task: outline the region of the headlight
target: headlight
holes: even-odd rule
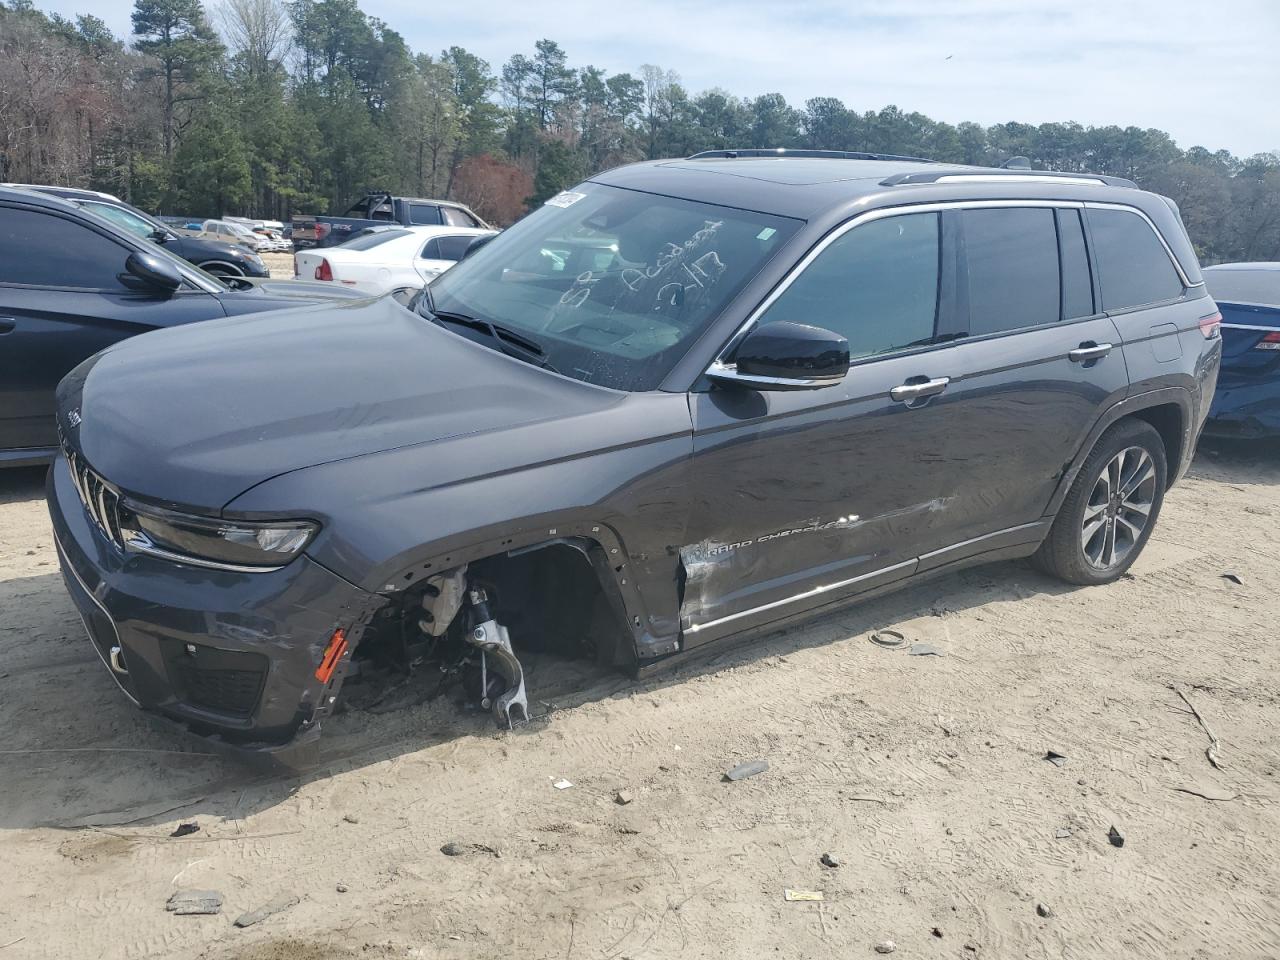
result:
[[[129,550],[207,566],[258,569],[274,569],[285,565],[300,553],[317,533],[319,525],[311,521],[301,520],[255,523],[243,521],[223,521],[187,515],[126,501],[121,512],[120,524],[125,546]]]

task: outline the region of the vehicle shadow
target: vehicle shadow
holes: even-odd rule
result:
[[[48,468],[43,466],[6,469],[0,472],[0,505],[27,502],[44,499],[44,486]]]
[[[493,739],[496,751],[515,747],[505,740],[539,735],[555,722],[556,712],[596,701],[660,693],[663,689],[736,666],[783,655],[925,616],[1073,589],[1042,576],[1021,562],[1006,562],[943,576],[902,591],[840,608],[798,625],[730,646],[713,647],[653,678],[636,681],[613,670],[543,654],[523,654],[533,719],[527,728],[511,733],[497,731],[489,714],[457,701],[455,692],[427,699],[427,680],[406,684],[397,697],[372,709],[351,709],[326,721],[319,764],[303,773],[263,772],[209,752],[202,743],[156,728],[122,696],[85,638],[79,619],[57,572],[0,581],[0,632],[15,638],[0,672],[0,728],[8,731],[0,750],[0,829],[142,826],[197,815],[237,821],[285,802],[299,786],[345,771],[363,768],[466,736]]]
[[[1236,483],[1273,484],[1280,482],[1280,438],[1260,440],[1223,439],[1206,437],[1200,441],[1190,471],[1193,476]]]

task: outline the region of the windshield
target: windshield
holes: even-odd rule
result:
[[[538,345],[546,365],[567,376],[621,390],[654,390],[694,339],[800,224],[796,220],[588,183],[556,197],[435,280],[421,303],[424,311],[480,320],[505,328]]]
[[[150,239],[157,227],[143,218],[125,209],[109,204],[87,201],[81,204],[85,208],[112,222],[133,234],[143,239]]]

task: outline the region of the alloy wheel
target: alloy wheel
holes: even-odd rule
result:
[[[1096,479],[1085,508],[1080,533],[1082,550],[1089,565],[1100,570],[1106,570],[1122,564],[1137,545],[1149,522],[1156,491],[1156,469],[1150,454],[1143,447],[1133,446],[1120,451],[1108,461]]]

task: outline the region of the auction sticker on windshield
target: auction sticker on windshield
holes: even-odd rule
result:
[[[560,193],[546,201],[546,205],[561,207],[568,207],[584,198],[585,194],[565,191]]]

